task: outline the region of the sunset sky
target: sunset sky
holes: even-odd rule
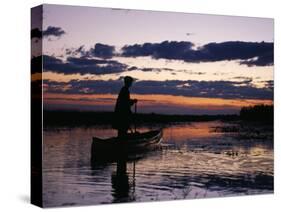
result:
[[[43,5],[43,27],[36,21],[32,21],[32,42],[35,47],[39,40],[43,39],[43,57],[44,109],[66,109],[104,111],[113,111],[114,106],[117,95],[123,84],[122,77],[129,75],[137,80],[131,89],[131,98],[139,98],[139,112],[177,114],[222,114],[237,113],[242,106],[273,103],[273,56],[274,24],[273,19],[180,13],[98,8],[70,6]],[[32,63],[42,59],[42,52],[33,51]],[[32,81],[40,79],[40,70],[32,70]]]

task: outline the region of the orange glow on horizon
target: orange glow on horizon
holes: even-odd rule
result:
[[[244,106],[250,106],[260,104],[273,104],[273,100],[266,100],[244,99],[231,99],[213,98],[191,97],[180,96],[166,95],[149,95],[131,94],[131,98],[134,98],[138,99],[138,105],[140,108],[156,106],[159,107],[180,107],[178,108],[204,109],[212,111],[213,110],[218,110],[227,108],[240,110],[239,109]],[[44,105],[61,105],[62,107],[69,104],[79,106],[79,105],[84,106],[114,106],[118,95],[108,94],[68,94],[48,93],[44,93]]]

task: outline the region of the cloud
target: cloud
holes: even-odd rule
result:
[[[267,81],[262,81],[260,82],[265,83],[265,87],[268,89],[273,91],[274,87],[274,81],[272,80],[265,80]]]
[[[261,56],[257,57],[256,58],[243,61],[240,62],[240,64],[244,64],[250,66],[262,66],[273,65],[274,63],[274,59],[273,52],[270,52],[266,54]]]
[[[190,75],[203,75],[207,73],[205,72],[195,71],[183,69],[179,69],[165,68],[146,67],[141,67],[131,66],[127,68],[127,71],[134,71],[136,70],[146,72],[154,72],[158,73],[162,71],[166,71],[171,72],[172,75],[176,75],[178,73],[186,73]]]
[[[80,56],[87,57],[88,51],[86,51],[84,45],[82,45],[77,48],[66,48],[65,51],[65,55],[68,56],[72,56],[72,57],[76,56]]]
[[[190,42],[181,41],[183,42],[171,41],[165,41],[161,43],[148,43],[131,45],[127,45],[123,47],[122,48],[122,56],[130,57],[147,56],[151,56],[156,59],[162,58],[167,59],[184,59],[184,53],[187,51],[191,51],[191,49],[194,45]]]
[[[38,28],[35,28],[31,30],[31,39],[34,38],[36,38],[41,39],[42,37],[45,38],[52,36],[60,38],[58,37],[60,37],[65,34],[67,33],[61,28],[60,27],[48,26],[49,27],[45,30],[43,30],[43,31]]]
[[[82,75],[89,74],[106,74],[119,73],[124,71],[127,67],[127,65],[126,65],[114,60],[108,60],[94,59],[82,58],[68,57],[66,62],[65,60],[65,62],[60,59],[56,58],[52,56],[44,55],[43,58],[43,68],[45,71],[49,71],[57,73],[70,74],[74,74],[78,73]]]
[[[134,92],[142,94],[147,94],[151,93],[160,94],[165,94],[185,96],[198,97],[221,98],[229,99],[236,98],[247,99],[251,98],[256,99],[268,99],[272,98],[272,93],[268,92],[263,89],[256,88],[251,85],[251,81],[247,80],[241,82],[225,81],[199,81],[191,80],[185,81],[173,80],[168,81],[159,82],[151,81],[143,81],[137,82],[134,86]]]
[[[42,38],[42,32],[39,28],[35,28],[31,30],[31,39],[34,38],[40,38],[38,39]]]
[[[53,26],[48,26],[46,30],[43,30],[42,34],[44,38],[45,37],[53,36],[56,37],[60,37],[65,34],[66,34],[64,30],[62,28]]]
[[[115,47],[113,46],[103,44],[99,43],[97,43],[96,45],[95,43],[95,48],[92,50],[95,57],[106,58],[112,58],[114,54],[115,50]]]
[[[42,71],[42,56],[35,56],[37,57],[33,57],[31,60],[31,72],[32,74],[37,73],[41,73]]]
[[[84,45],[81,46],[75,49],[76,48],[67,48],[66,51],[66,55],[76,56],[78,55],[82,57],[96,57],[105,59],[109,59],[116,55],[115,48],[115,47],[110,45],[98,43],[96,43],[94,47],[87,50],[86,51]]]
[[[100,80],[72,80],[68,82],[59,82],[47,80],[44,80],[44,84],[48,86],[46,91],[52,93],[58,93],[79,94],[85,94],[89,93],[96,94],[104,94],[109,93],[114,94],[118,93],[123,84],[123,80],[110,80],[106,81]],[[66,90],[65,87],[69,87]]]
[[[273,43],[265,42],[253,42],[231,41],[219,43],[209,43],[205,45],[198,47],[196,50],[193,43],[185,41],[177,42],[179,41],[165,41],[160,43],[146,43],[142,44],[126,45],[122,47],[122,51],[121,55],[125,57],[129,57],[150,56],[155,59],[167,59],[182,60],[186,62],[212,62],[230,60],[241,60],[240,64],[244,64],[250,66],[262,66],[273,65]]]
[[[229,99],[273,99],[273,90],[267,87],[263,88],[257,88],[251,85],[251,80],[245,80],[240,82],[228,81],[201,81],[189,80],[185,81],[175,80],[169,80],[165,81],[139,81],[135,82],[132,88],[132,93],[139,94],[157,94],[181,96],[194,97],[220,98]],[[83,94],[87,93],[96,94],[104,94],[108,93],[117,95],[124,82],[120,79],[118,80],[111,80],[107,81],[99,80],[73,80],[69,82],[61,82],[45,81],[45,83],[49,85],[47,92],[53,92],[77,94]],[[69,86],[67,90],[64,90],[65,86]]]

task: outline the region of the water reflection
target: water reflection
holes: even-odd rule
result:
[[[133,191],[135,186],[135,182],[133,179],[131,184],[129,181],[129,177],[127,171],[127,163],[125,160],[121,160],[117,162],[116,167],[116,172],[113,173],[111,177],[112,189],[112,194],[114,198],[113,202],[125,202],[134,201],[135,199],[133,195],[132,194],[132,189]]]
[[[109,163],[103,162],[92,162],[92,176],[94,176],[103,169],[104,169],[110,166],[112,167],[111,178],[111,193],[113,198],[112,202],[126,202],[135,201],[136,172],[136,160],[128,162],[126,158],[123,158],[113,163],[107,162]],[[132,169],[129,173],[127,170],[127,166],[132,166]]]
[[[256,194],[273,193],[273,141],[271,137],[260,139],[242,139],[236,135],[230,133],[212,132],[213,127],[220,125],[224,126],[228,123],[214,122],[201,122],[167,126],[164,130],[163,148],[139,156],[133,160],[123,159],[106,163],[91,160],[91,136],[104,137],[114,136],[115,132],[106,127],[96,128],[49,129],[44,132],[43,183],[44,192],[43,197],[45,206],[100,204],[116,202],[122,202],[181,199]]]

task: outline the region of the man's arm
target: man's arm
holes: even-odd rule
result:
[[[137,103],[137,99],[132,99],[130,98],[130,94],[128,91],[128,97],[130,106],[131,106],[136,103]]]
[[[137,103],[137,99],[130,99],[129,101],[131,106],[136,103]]]

